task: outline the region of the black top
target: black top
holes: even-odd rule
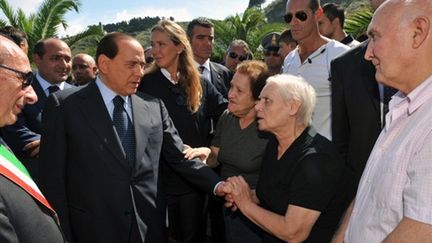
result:
[[[260,176],[256,191],[262,207],[266,209],[281,215],[285,215],[289,204],[295,205],[301,207],[319,211],[321,214],[314,225],[308,238],[305,242],[330,242],[332,236],[337,227],[340,218],[345,208],[343,188],[341,188],[345,166],[334,146],[331,142],[324,137],[318,134],[313,128],[309,127],[303,132],[285,152],[278,161],[277,154],[278,142],[274,137],[270,140],[265,153]],[[272,235],[266,234],[264,237],[264,242],[284,242]]]
[[[194,114],[185,106],[186,100],[184,89],[179,85],[175,85],[169,80],[159,70],[145,75],[142,79],[138,90],[161,99],[164,103],[173,122],[180,136],[184,143],[192,147],[209,146],[210,144],[211,118],[216,122],[218,118],[226,108],[227,102],[211,83],[207,80],[202,80],[202,85],[203,93],[199,110]],[[174,194],[183,194],[191,191],[190,185],[187,185],[185,181],[180,179],[178,175],[170,168],[164,169],[164,175],[163,180],[168,185],[167,189],[167,193]],[[217,124],[213,124],[214,128]]]

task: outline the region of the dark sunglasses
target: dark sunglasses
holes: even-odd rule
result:
[[[147,64],[151,64],[154,60],[154,58],[152,57],[146,57],[145,60]]]
[[[237,59],[241,62],[247,60],[248,58],[247,56],[243,56],[236,54],[238,53],[232,52],[230,52],[228,53],[229,57],[234,59],[239,58]]]
[[[306,12],[304,11],[299,11],[294,14],[294,16],[295,18],[303,22],[307,20],[308,16]],[[286,23],[291,23],[292,19],[293,19],[293,15],[292,13],[288,13],[284,15],[284,19]]]
[[[20,75],[22,79],[22,88],[23,90],[29,86],[31,85],[33,78],[33,73],[30,71],[26,73],[12,68],[7,66],[3,64],[0,64],[0,67],[6,69],[10,71],[12,71]]]
[[[279,57],[281,55],[277,52],[273,51],[264,51],[264,56],[269,57],[267,56],[271,56],[271,55],[275,57]]]
[[[171,87],[170,85],[170,89],[173,94],[176,95],[176,104],[179,106],[186,106],[185,98],[186,96],[184,91],[181,87],[172,85]]]

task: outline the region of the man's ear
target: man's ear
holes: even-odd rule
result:
[[[419,48],[426,39],[430,33],[429,34],[430,28],[430,23],[431,25],[429,18],[425,16],[420,16],[415,19],[412,23],[414,27],[413,32],[414,30],[413,36],[413,40],[412,47],[415,49]]]
[[[315,18],[317,22],[322,18],[323,13],[323,9],[321,7],[319,8],[315,11]]]
[[[103,74],[107,72],[109,68],[108,65],[111,60],[111,59],[106,56],[107,55],[101,54],[98,58],[98,68],[99,72]]]
[[[34,53],[33,56],[33,61],[36,65],[40,63],[42,59],[37,53]]]

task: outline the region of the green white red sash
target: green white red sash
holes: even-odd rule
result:
[[[4,146],[0,144],[0,173],[23,189],[33,197],[49,209],[55,214],[55,212],[52,208],[35,183],[31,178],[27,170],[21,162]]]

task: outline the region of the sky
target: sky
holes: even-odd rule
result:
[[[244,12],[248,4],[249,0],[122,0],[81,0],[82,5],[79,13],[73,12],[66,13],[66,18],[69,26],[67,30],[60,29],[60,36],[73,35],[82,31],[89,25],[93,25],[102,22],[102,24],[114,23],[130,19],[136,17],[143,17],[147,16],[154,17],[168,17],[172,16],[177,21],[189,21],[196,17],[203,16],[214,19],[223,19],[231,15]],[[21,8],[27,15],[36,11],[43,0],[7,0],[14,9]],[[264,6],[269,4],[272,0],[266,0]],[[0,18],[4,18],[4,14],[0,14]]]

